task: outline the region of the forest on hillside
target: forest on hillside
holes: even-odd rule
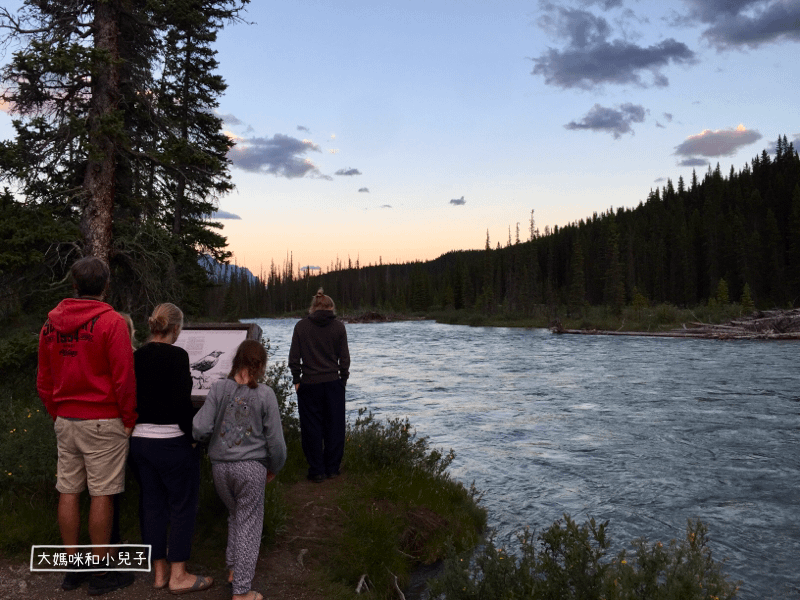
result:
[[[231,258],[219,223],[211,219],[221,196],[232,190],[227,153],[233,145],[214,110],[227,85],[218,74],[213,41],[225,25],[236,22],[248,0],[135,2],[25,2],[19,12],[0,7],[0,47],[15,49],[2,72],[2,101],[12,110],[15,138],[0,142],[0,321],[39,320],[50,306],[70,293],[67,274],[72,261],[89,253],[109,261],[113,274],[109,302],[141,319],[159,302],[172,301],[183,307],[189,318],[231,319],[302,312],[320,286],[346,311],[374,310],[398,313],[465,310],[485,315],[571,314],[590,306],[621,307],[663,304],[690,308],[717,298],[765,308],[796,306],[800,297],[800,158],[785,135],[738,171],[722,172],[720,167],[653,190],[637,207],[609,209],[565,226],[538,231],[532,213],[526,241],[517,236],[503,244],[486,238],[485,250],[452,251],[432,261],[395,264],[336,263],[325,273],[311,274],[289,259],[254,276],[234,266],[218,268]]]
[[[25,2],[19,13],[0,7],[0,48],[15,48],[2,72],[2,101],[12,109],[15,138],[0,142],[0,321],[39,320],[58,300],[70,294],[67,271],[74,260],[89,253],[109,261],[113,274],[109,302],[141,320],[158,302],[173,301],[183,307],[189,318],[231,319],[302,312],[320,286],[347,312],[374,310],[406,314],[465,310],[484,315],[574,314],[589,306],[606,306],[618,313],[624,307],[664,304],[690,308],[717,298],[765,308],[796,306],[800,297],[800,158],[785,135],[738,171],[722,172],[720,167],[653,190],[637,207],[609,209],[565,226],[538,231],[532,213],[526,241],[510,234],[505,244],[486,238],[485,250],[451,251],[431,261],[376,265],[337,261],[327,272],[310,274],[288,259],[254,276],[235,266],[217,268],[231,258],[219,223],[211,219],[221,196],[232,190],[227,153],[233,145],[214,110],[227,85],[218,74],[213,42],[224,25],[237,22],[248,0],[135,2]]]
[[[311,275],[297,268],[290,258],[279,268],[274,264],[255,280],[234,275],[221,282],[212,304],[219,315],[258,316],[278,315],[305,310],[317,287],[323,287],[345,311],[381,310],[400,313],[468,309],[484,314],[506,313],[523,316],[545,308],[579,311],[582,307],[604,305],[616,311],[629,304],[644,306],[661,303],[690,308],[720,297],[763,308],[796,306],[800,297],[800,157],[785,135],[779,138],[774,156],[764,150],[738,171],[722,174],[719,164],[699,178],[695,171],[688,182],[682,178],[655,189],[636,208],[612,208],[575,223],[539,232],[531,216],[529,240],[492,244],[487,235],[485,250],[453,251],[427,262],[369,265],[337,264],[327,273]]]

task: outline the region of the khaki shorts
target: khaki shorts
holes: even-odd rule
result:
[[[118,494],[125,490],[125,468],[129,447],[128,439],[121,419],[87,420],[73,420],[57,417],[54,427],[57,441],[58,455],[57,480],[56,488],[59,492],[69,494],[78,494],[88,487],[91,496],[104,496]]]

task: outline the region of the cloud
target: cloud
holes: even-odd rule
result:
[[[719,50],[740,47],[755,48],[762,45],[783,41],[800,42],[800,3],[790,0],[683,0],[689,7],[689,15],[681,20],[681,25],[698,21],[708,25],[702,35],[713,46]]]
[[[673,115],[672,113],[664,112],[663,115],[665,119],[669,122],[671,122],[673,119]]]
[[[303,177],[307,175],[324,179],[331,179],[330,175],[322,175],[312,161],[304,156],[309,152],[321,152],[320,147],[310,140],[301,140],[282,134],[276,134],[271,138],[245,138],[229,151],[229,157],[232,161],[233,166],[249,172],[269,174],[285,177],[290,179]]]
[[[317,266],[314,266],[308,265],[306,266],[300,267],[300,271],[321,271],[321,267]]]
[[[660,183],[666,181],[666,178],[664,177],[660,177],[656,179],[655,178],[654,183]]]
[[[656,121],[656,127],[661,128],[665,128],[665,126],[660,123],[661,122]]]
[[[224,121],[226,125],[232,126],[236,126],[245,125],[245,123],[239,119],[239,118],[232,114],[225,114],[217,113],[217,116]]]
[[[581,4],[585,6],[590,6],[594,4],[598,5],[605,10],[609,10],[613,8],[621,7],[623,4],[623,0],[581,0]]]
[[[366,187],[361,187],[363,188],[359,188],[358,192],[361,193],[369,193],[369,189]]]
[[[353,176],[362,174],[358,169],[354,168],[348,168],[346,169],[341,169],[335,172],[335,175],[344,176]]]
[[[707,159],[697,158],[690,158],[679,161],[677,164],[680,166],[690,166],[692,167],[705,166],[709,164],[709,162]]]
[[[297,126],[297,131],[310,132],[310,129],[307,127],[300,125]]]
[[[566,88],[590,89],[607,84],[666,87],[669,82],[660,70],[671,63],[693,64],[696,60],[695,53],[682,43],[670,38],[648,47],[643,47],[622,39],[608,40],[612,32],[608,20],[583,10],[566,8],[545,3],[546,14],[539,19],[539,25],[556,36],[568,39],[564,49],[550,48],[537,58],[531,59],[535,64],[532,74],[543,76],[546,84]],[[649,84],[641,76],[648,72],[653,80]]]
[[[460,197],[462,198],[456,199],[450,199],[449,203],[456,206],[460,206],[465,204],[466,202],[464,198],[464,196]]]
[[[236,220],[241,220],[240,216],[233,213],[228,212],[220,210],[218,210],[213,213],[210,216],[211,219],[216,219],[221,220],[225,219]]]
[[[233,114],[224,114],[214,111],[215,115],[222,120],[226,127],[237,129],[246,133],[249,133],[253,131],[252,126],[244,122]],[[233,139],[238,139],[241,137],[236,134],[226,132],[227,135]]]
[[[714,157],[734,155],[740,148],[755,142],[763,137],[757,130],[747,130],[742,124],[736,128],[712,131],[707,129],[699,134],[690,136],[683,142],[676,147],[675,155],[690,157],[695,156]]]
[[[382,205],[379,207],[382,208],[391,209],[392,207],[392,205],[386,204]]]
[[[564,127],[570,130],[588,130],[609,133],[616,139],[627,133],[633,134],[632,123],[640,123],[644,121],[647,111],[643,106],[626,103],[619,106],[619,110],[605,107],[595,104],[581,120],[568,123]]]

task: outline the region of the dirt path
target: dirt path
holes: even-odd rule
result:
[[[325,600],[321,590],[314,589],[312,574],[319,562],[321,550],[341,532],[344,515],[338,507],[338,497],[348,475],[344,474],[340,477],[317,484],[304,481],[285,488],[286,503],[291,511],[284,530],[274,546],[261,552],[253,588],[263,594],[265,599],[306,600]],[[27,564],[0,559],[0,599],[68,600],[87,596],[86,584],[76,591],[64,592],[60,587],[63,573],[30,573]],[[115,600],[141,600],[156,599],[165,600],[174,596],[165,591],[152,589],[153,577],[150,573],[139,573],[133,586],[101,596]],[[189,563],[190,569],[200,574],[214,576],[214,586],[207,591],[186,595],[186,599],[211,600],[230,600],[231,588],[225,582],[224,556],[219,556],[219,564],[205,570]]]

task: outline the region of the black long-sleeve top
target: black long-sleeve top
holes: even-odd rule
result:
[[[349,375],[350,357],[346,331],[344,324],[336,318],[331,310],[318,310],[296,324],[293,333],[288,364],[292,374],[294,384],[304,383],[311,384],[333,381],[340,379],[346,384]]]
[[[188,353],[182,348],[167,343],[149,342],[134,352],[134,365],[136,377],[138,423],[165,424],[178,424],[181,430],[191,437],[192,431],[192,420],[195,412],[191,400],[192,378],[191,378]]]

